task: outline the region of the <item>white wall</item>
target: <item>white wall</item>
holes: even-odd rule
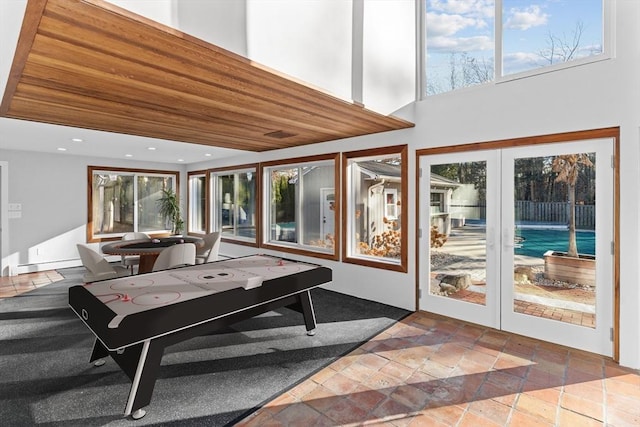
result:
[[[367,108],[385,114],[389,114],[414,101],[416,97],[415,92],[416,67],[415,60],[416,44],[415,13],[415,2],[411,0],[379,0],[364,2],[364,18],[363,99]]]
[[[135,13],[165,25],[178,28],[176,7],[174,3],[175,0],[147,0],[143,1],[137,0],[107,0],[111,3]]]
[[[0,160],[9,163],[8,196],[9,203],[20,203],[22,207],[19,218],[10,218],[8,250],[3,253],[3,265],[8,264],[15,273],[21,273],[77,265],[81,265],[75,244],[86,242],[87,206],[87,166],[124,167],[146,169],[184,171],[184,166],[77,156],[20,151],[0,150]],[[184,202],[186,191],[186,176],[180,178],[180,195]],[[93,244],[96,250],[99,244]]]
[[[314,0],[297,1],[283,0],[247,0],[248,55],[252,60],[316,86],[344,99],[351,100],[351,1],[336,1]]]
[[[217,0],[213,1],[191,0],[173,0],[176,13],[176,22],[179,29],[184,32],[246,57],[248,53],[247,45],[246,2],[237,0]]]

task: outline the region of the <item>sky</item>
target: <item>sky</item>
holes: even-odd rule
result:
[[[602,0],[502,0],[503,18],[503,74],[507,75],[540,67],[548,64],[550,42],[553,37],[556,46],[565,43],[572,45],[577,25],[582,25],[579,49],[573,58],[601,53],[602,35]],[[426,0],[427,58],[428,74],[444,76],[450,75],[451,52],[466,53],[468,57],[487,60],[494,58],[494,0]],[[565,62],[561,56],[557,56],[553,62]]]

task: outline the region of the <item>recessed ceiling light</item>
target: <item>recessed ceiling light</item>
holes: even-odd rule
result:
[[[67,149],[62,147],[58,147],[57,150],[60,151],[66,151]]]
[[[210,153],[205,153],[204,156],[209,157],[213,155]]]
[[[152,151],[156,150],[156,147],[148,147],[147,149],[150,151]]]
[[[133,155],[131,154],[125,154],[125,157],[133,157]]]
[[[83,139],[79,138],[72,138],[71,141],[74,142],[83,142]]]
[[[178,162],[184,162],[184,159],[177,159]]]

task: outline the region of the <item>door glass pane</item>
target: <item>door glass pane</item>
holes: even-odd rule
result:
[[[515,312],[595,328],[595,269],[596,265],[595,248],[595,189],[595,168],[596,158],[595,153],[576,153],[564,155],[522,158],[515,159],[514,170],[514,287],[513,308]]]
[[[439,164],[430,166],[430,258],[431,266],[430,293],[475,304],[486,305],[487,232],[486,223],[486,179],[487,165],[485,161]]]

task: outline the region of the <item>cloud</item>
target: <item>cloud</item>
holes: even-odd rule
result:
[[[542,9],[537,5],[532,5],[523,9],[512,8],[507,12],[508,17],[504,26],[509,29],[526,30],[530,28],[547,24],[548,15],[542,12]]]
[[[503,69],[504,75],[506,75],[541,67],[545,65],[548,65],[541,56],[536,53],[518,52],[504,55],[503,60]]]
[[[450,52],[464,52],[485,51],[494,50],[494,44],[493,39],[487,36],[461,37],[449,37],[441,36],[437,37],[429,38],[428,48],[431,53],[434,53],[438,51],[449,53]]]
[[[483,27],[487,24],[473,18],[469,18],[459,15],[427,13],[426,20],[426,28],[428,37],[450,36],[468,27]]]
[[[428,0],[426,7],[428,12],[439,12],[447,14],[464,15],[468,15],[476,17],[493,18],[494,14],[494,0]]]

